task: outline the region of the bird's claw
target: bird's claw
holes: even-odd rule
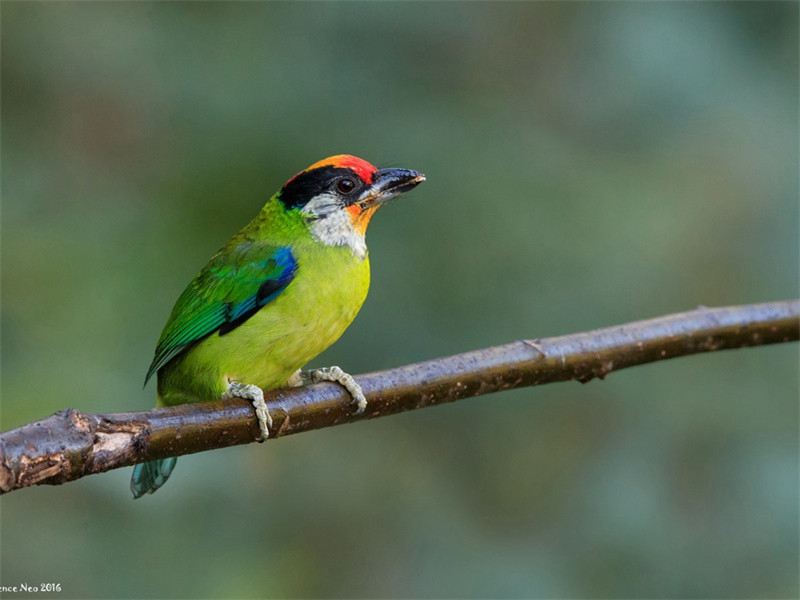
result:
[[[253,404],[258,421],[261,435],[256,441],[263,442],[269,437],[269,429],[273,424],[272,418],[268,411],[264,398],[263,390],[257,386],[250,384],[243,384],[235,382],[230,382],[227,390],[223,396],[225,398],[236,397],[248,399]]]
[[[357,415],[363,413],[367,405],[367,401],[360,385],[356,382],[352,376],[345,372],[337,366],[330,367],[312,370],[310,373],[311,380],[315,383],[325,381],[338,383],[344,387],[353,398],[357,404],[357,408],[354,414]]]

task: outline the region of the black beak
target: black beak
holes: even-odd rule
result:
[[[424,174],[416,171],[405,169],[382,169],[375,172],[373,179],[373,183],[364,193],[358,201],[362,208],[366,208],[375,204],[384,202],[400,194],[411,190],[426,179]]]

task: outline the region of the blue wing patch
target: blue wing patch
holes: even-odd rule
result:
[[[225,334],[239,326],[262,307],[278,296],[293,279],[297,268],[297,263],[289,247],[282,247],[266,262],[276,264],[280,273],[275,277],[266,279],[258,288],[256,292],[240,302],[226,304],[225,321],[220,327],[220,334]]]

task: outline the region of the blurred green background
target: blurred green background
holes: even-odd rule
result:
[[[156,340],[177,295],[216,249],[291,175],[326,155],[351,152],[375,163],[423,170],[429,182],[376,216],[369,233],[374,285],[362,312],[343,339],[311,365],[339,364],[356,374],[520,339],[570,333],[697,307],[786,299],[798,296],[798,3],[28,3],[2,2],[2,429],[12,428],[69,406],[98,413],[147,409],[155,388],[140,389]],[[0,585],[62,583],[60,598],[352,597],[709,598],[798,597],[798,348],[795,344],[697,356],[633,369],[587,385],[569,383],[522,390],[250,446],[183,457],[168,485],[153,497],[131,500],[128,468],[66,485],[21,490],[2,498]]]

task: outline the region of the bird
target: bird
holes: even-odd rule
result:
[[[272,421],[264,401],[263,391],[315,381],[336,381],[345,387],[354,399],[357,415],[367,407],[363,392],[353,378],[337,366],[302,373],[302,367],[336,341],[355,318],[368,294],[370,269],[365,233],[372,216],[386,201],[412,189],[425,180],[425,174],[410,169],[377,167],[353,155],[340,154],[318,161],[289,179],[264,205],[252,221],[234,234],[197,274],[177,300],[158,341],[144,384],[157,375],[157,407],[238,397],[249,399],[254,406],[262,441],[268,437]],[[176,463],[176,456],[137,464],[130,480],[134,498],[153,493],[167,481]]]

